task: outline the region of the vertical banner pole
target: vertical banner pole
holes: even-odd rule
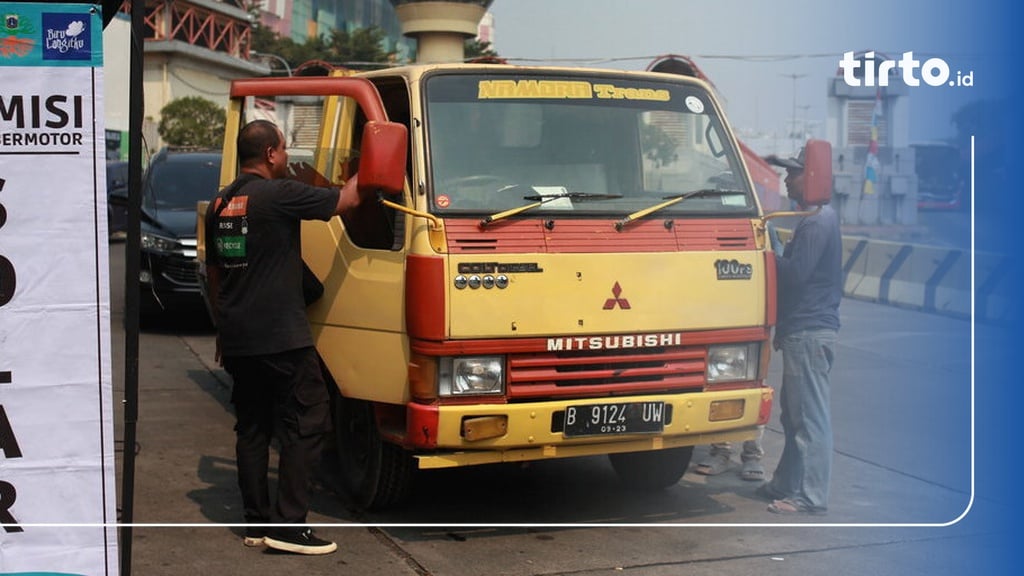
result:
[[[122,463],[122,499],[120,548],[122,576],[131,576],[132,542],[132,523],[134,519],[134,487],[139,375],[138,371],[140,287],[139,282],[140,260],[140,235],[141,199],[143,92],[142,86],[144,37],[143,32],[145,4],[143,0],[131,0],[129,123],[129,182],[128,221],[125,249],[126,268],[125,281],[125,295],[124,440]]]

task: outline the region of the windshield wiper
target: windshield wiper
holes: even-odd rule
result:
[[[631,222],[647,216],[662,209],[694,197],[724,196],[729,195],[744,194],[743,190],[715,189],[700,189],[689,192],[663,197],[664,202],[635,212],[626,216],[615,223],[615,227],[617,231],[621,231],[627,224]]]
[[[564,198],[580,201],[622,198],[622,195],[616,194],[600,194],[580,192],[563,192],[552,194],[537,194],[524,196],[523,199],[533,201],[532,203],[490,215],[481,220],[480,225],[484,227],[493,222],[536,208],[554,200]]]

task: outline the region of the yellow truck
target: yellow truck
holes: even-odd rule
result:
[[[235,80],[231,88],[221,181],[224,186],[236,176],[235,138],[241,124],[258,117],[271,117],[286,133],[291,157],[305,158],[336,185],[358,172],[362,203],[356,215],[302,225],[303,258],[325,286],[324,297],[308,309],[316,345],[332,387],[336,445],[346,488],[359,506],[381,509],[408,499],[416,470],[606,454],[625,485],[655,489],[675,484],[686,471],[695,445],[753,438],[770,416],[773,390],[765,384],[775,314],[775,265],[759,203],[737,142],[711,87],[699,78],[649,72],[475,64],[438,64],[400,67],[348,76]],[[821,157],[810,197],[828,196],[831,176],[828,143],[810,143],[807,157]]]

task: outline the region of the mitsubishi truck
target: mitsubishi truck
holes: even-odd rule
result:
[[[325,286],[324,295],[307,313],[333,397],[334,437],[345,486],[358,506],[383,509],[406,501],[418,470],[605,455],[624,485],[654,490],[676,484],[687,469],[695,445],[751,439],[770,418],[773,392],[765,381],[776,314],[776,273],[762,209],[736,140],[710,85],[698,78],[663,73],[459,63],[399,67],[342,77],[302,77],[235,80],[231,86],[221,179],[225,186],[238,172],[234,143],[239,127],[256,117],[275,120],[287,136],[290,155],[304,158],[336,186],[358,172],[361,203],[355,214],[302,224],[302,257]],[[826,141],[808,142],[808,200],[827,203],[831,181],[831,152]]]

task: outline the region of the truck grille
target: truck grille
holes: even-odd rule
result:
[[[513,354],[509,356],[509,372],[508,395],[510,401],[545,398],[568,397],[579,398],[642,393],[679,392],[703,389],[705,382],[706,349],[702,346],[679,346],[674,347],[616,350],[592,350]]]
[[[445,223],[449,253],[455,254],[480,253],[509,254],[530,252],[545,253],[583,253],[684,252],[701,251],[752,250],[756,247],[750,219],[679,219],[667,226],[663,220],[654,219],[638,221],[630,225],[628,234],[617,232],[610,220],[562,220],[552,229],[548,230],[540,219],[510,220],[502,221],[500,225],[481,230],[478,219],[445,218]]]

